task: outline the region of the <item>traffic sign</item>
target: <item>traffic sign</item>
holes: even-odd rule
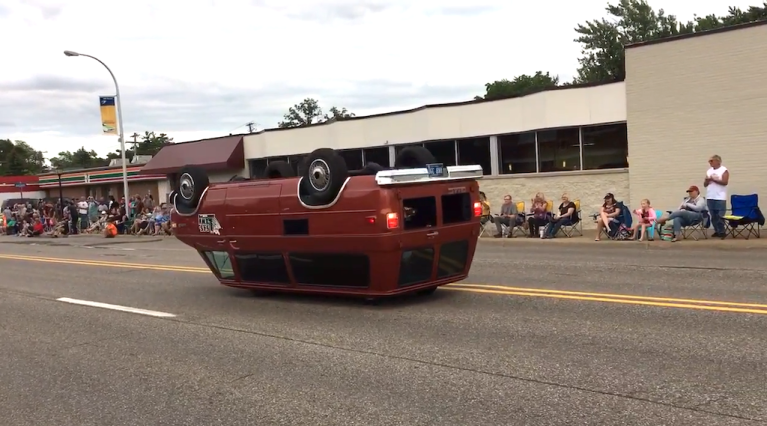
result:
[[[15,187],[18,188],[24,188],[26,185],[26,183],[21,182],[17,182],[16,184],[15,182]]]

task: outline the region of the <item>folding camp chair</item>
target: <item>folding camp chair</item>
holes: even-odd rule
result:
[[[521,225],[517,225],[513,228],[512,232],[508,237],[513,237],[518,234],[522,236],[527,236],[527,232],[525,228],[526,224],[527,216],[527,212],[525,208],[525,202],[521,201],[520,202],[516,202],[516,204],[518,215],[522,223]]]
[[[691,238],[698,242],[699,239],[697,235],[696,237],[696,233],[701,235],[704,239],[708,239],[708,231],[711,226],[710,216],[708,211],[705,210],[701,212],[703,216],[702,220],[697,221],[690,225],[681,228],[682,236],[685,240]]]
[[[561,226],[560,231],[567,237],[579,236],[583,236],[582,228],[581,215],[581,205],[580,200],[574,200],[573,202],[575,205],[575,211],[573,215],[573,220],[570,224]]]
[[[494,224],[493,219],[491,215],[480,216],[480,233],[478,238],[481,238],[483,235],[492,236],[487,229],[487,224],[489,223]]]
[[[751,235],[760,238],[761,228],[765,223],[765,219],[758,205],[758,194],[751,194],[749,195],[732,195],[730,202],[731,208],[730,213],[724,216],[726,231],[733,238],[742,235],[748,240]]]
[[[617,230],[622,225],[628,228],[632,227],[633,219],[629,207],[622,202],[617,202],[616,206],[620,213],[619,215],[615,217],[611,223],[610,229],[602,228],[600,237],[606,237],[611,240],[616,239],[617,232],[613,232],[613,229]],[[595,223],[599,220],[599,214],[596,213],[591,215],[591,216]]]

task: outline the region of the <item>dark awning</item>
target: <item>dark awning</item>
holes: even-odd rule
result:
[[[140,174],[169,174],[178,172],[183,166],[190,165],[197,166],[209,171],[230,169],[237,170],[244,168],[244,159],[243,136],[240,135],[173,144],[163,147],[141,170]]]

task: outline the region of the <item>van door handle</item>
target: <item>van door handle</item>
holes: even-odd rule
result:
[[[227,242],[227,240],[218,240],[217,243],[219,244],[223,244]]]
[[[426,233],[427,237],[434,237],[438,235],[439,233],[436,231],[432,231],[434,232]]]
[[[237,241],[235,240],[230,240],[229,243],[230,247],[235,250],[239,250],[239,247],[238,247],[234,245]]]

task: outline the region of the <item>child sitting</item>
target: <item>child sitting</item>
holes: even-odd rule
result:
[[[655,211],[651,206],[649,199],[643,199],[641,202],[641,207],[633,212],[638,216],[632,228],[632,232],[635,238],[638,236],[640,241],[645,241],[646,232],[648,228],[652,228],[654,225],[657,218]],[[640,233],[637,233],[638,229]]]

